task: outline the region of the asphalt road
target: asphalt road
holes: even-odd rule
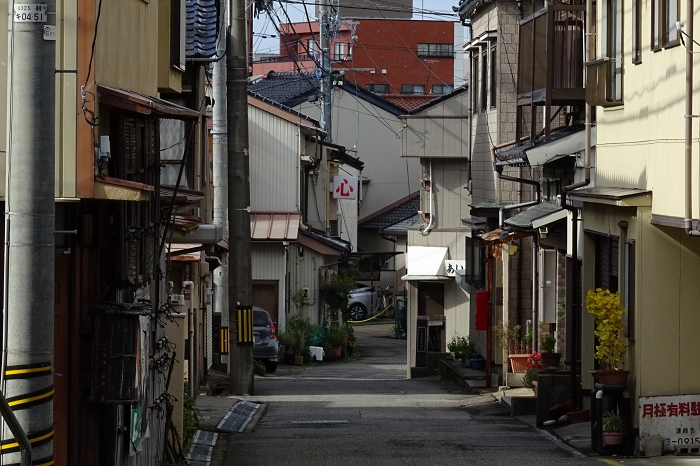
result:
[[[251,432],[239,434],[220,434],[212,458],[212,465],[286,465],[463,465],[579,465],[600,464],[597,460],[586,458],[547,435],[511,417],[488,395],[469,394],[456,385],[431,378],[406,380],[406,356],[405,341],[388,338],[391,324],[361,326],[357,328],[359,360],[346,362],[325,362],[311,366],[298,367],[281,365],[276,374],[254,380],[256,394],[248,400],[267,403],[267,409]]]

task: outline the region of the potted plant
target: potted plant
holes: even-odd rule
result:
[[[471,367],[470,358],[475,351],[475,345],[470,341],[468,337],[465,337],[454,335],[447,346],[448,351],[454,354],[456,359],[461,359],[463,367]]]
[[[528,327],[527,331],[523,338],[523,343],[525,344],[525,348],[522,352],[529,354],[532,353],[532,349],[533,331],[532,327]]]
[[[598,288],[594,291],[589,289],[586,298],[587,312],[594,316],[596,325],[594,333],[597,340],[595,359],[602,365],[602,370],[595,371],[594,378],[597,378],[600,383],[614,385],[626,384],[629,371],[622,370],[623,357],[627,347],[627,341],[624,335],[625,325],[624,315],[627,310],[622,304],[618,292],[612,293],[608,290]]]
[[[496,333],[503,347],[508,351],[508,355],[513,373],[524,373],[526,369],[526,365],[529,354],[521,352],[523,348],[520,342],[520,333],[521,325],[516,325],[512,327],[505,325],[496,328]]]
[[[620,416],[614,413],[608,412],[603,414],[602,435],[604,444],[610,446],[618,446],[623,444],[625,425]]]
[[[561,357],[561,353],[554,353],[556,343],[556,339],[553,334],[544,334],[540,340],[540,350],[543,369],[558,369],[560,364]]]
[[[341,357],[342,347],[347,341],[348,337],[344,327],[337,325],[332,325],[324,337],[323,346],[324,344],[324,350],[327,358],[332,359],[338,359]]]

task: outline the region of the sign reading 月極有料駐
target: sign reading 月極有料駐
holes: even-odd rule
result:
[[[695,449],[700,448],[700,395],[679,395],[675,396],[639,397],[639,427],[642,450],[645,437],[663,437],[663,450],[668,451],[678,451],[682,449]]]
[[[332,188],[333,190],[333,197],[336,199],[357,199],[357,178],[350,176],[334,176]]]

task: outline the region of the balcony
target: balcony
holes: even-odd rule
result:
[[[585,105],[584,72],[584,28],[585,6],[560,3],[556,1],[544,9],[540,10],[521,21],[519,33],[519,69],[517,85],[517,102],[519,114],[523,111],[523,107],[530,106],[534,117],[535,106],[545,106],[545,121],[550,122],[550,106]],[[544,130],[547,138],[549,135],[549,123]]]

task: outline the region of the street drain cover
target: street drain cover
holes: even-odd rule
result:
[[[193,444],[187,456],[187,460],[193,463],[204,463],[205,465],[209,465],[211,460],[211,454],[213,447],[207,445]]]
[[[301,424],[305,425],[320,424],[345,424],[349,422],[346,420],[302,420],[300,421],[289,421],[293,424]]]
[[[240,401],[235,404],[223,418],[217,427],[217,432],[238,433],[242,432],[248,424],[261,405],[256,403],[245,401]]]

